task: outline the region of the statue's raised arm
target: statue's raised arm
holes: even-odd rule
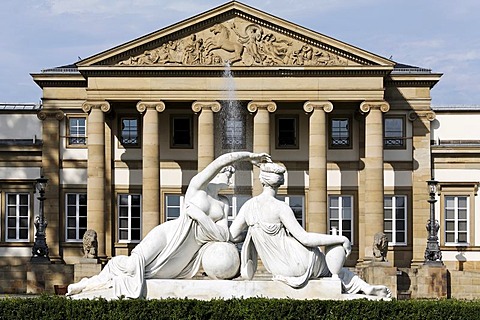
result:
[[[186,198],[188,197],[188,193],[192,191],[194,192],[200,189],[205,189],[209,182],[213,180],[220,171],[226,167],[240,161],[249,160],[253,163],[268,162],[272,158],[266,153],[255,153],[244,151],[234,152],[224,154],[220,156],[213,161],[209,164],[201,171],[194,176],[191,180],[188,187],[187,191]]]

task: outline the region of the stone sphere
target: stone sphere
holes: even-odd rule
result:
[[[206,248],[202,258],[202,265],[205,272],[210,278],[217,279],[231,279],[237,275],[240,267],[240,259],[238,249],[234,244],[226,242],[214,242]]]

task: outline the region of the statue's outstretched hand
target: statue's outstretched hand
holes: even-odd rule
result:
[[[261,163],[263,163],[272,162],[271,157],[269,154],[265,153],[253,153],[250,155],[250,159],[251,163],[257,166]]]

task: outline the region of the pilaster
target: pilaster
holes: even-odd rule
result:
[[[98,258],[106,258],[106,224],[105,191],[106,177],[105,170],[106,166],[105,135],[105,113],[109,112],[110,106],[108,102],[104,101],[87,101],[82,106],[83,112],[88,113],[87,132],[88,161],[87,200],[87,227],[96,231],[98,240]]]
[[[195,101],[192,105],[192,109],[198,116],[198,143],[197,147],[198,151],[198,171],[202,170],[210,163],[214,160],[214,113],[218,112],[222,109],[220,103],[216,101]]]
[[[361,230],[363,234],[359,234],[359,259],[362,260],[366,257],[367,261],[373,257],[373,247],[374,235],[378,232],[383,232],[384,210],[384,188],[383,147],[384,143],[383,134],[383,114],[389,111],[390,107],[388,103],[384,101],[363,102],[360,106],[360,111],[366,115],[365,128],[365,135],[364,182],[359,184],[359,188],[364,188],[364,206],[363,215],[364,226]]]
[[[60,123],[64,118],[64,113],[59,110],[43,110],[38,113],[37,117],[42,121],[43,142],[42,151],[42,174],[49,179],[48,186],[45,191],[44,212],[48,225],[46,231],[46,240],[49,250],[49,257],[52,262],[63,260],[60,254],[60,241],[62,214],[60,208]]]
[[[326,113],[333,111],[333,104],[328,101],[307,101],[304,105],[304,111],[310,114],[309,123],[309,181],[308,202],[306,222],[306,227],[307,231],[322,233],[327,233],[327,146],[326,123]]]
[[[413,172],[412,179],[412,205],[413,219],[412,228],[413,264],[423,264],[425,259],[424,256],[428,235],[425,226],[429,219],[430,211],[430,206],[428,202],[429,196],[427,189],[427,181],[432,178],[430,143],[430,122],[435,120],[435,113],[431,111],[412,111],[407,118],[413,123],[413,159],[417,164]]]
[[[253,153],[271,153],[270,144],[270,113],[276,112],[277,106],[273,101],[251,101],[247,106],[248,111],[254,115],[253,128]],[[262,186],[259,180],[259,168],[255,166],[253,168],[253,183],[252,190],[253,196],[260,194],[262,190]]]
[[[137,105],[137,109],[143,116],[142,154],[142,231],[143,237],[156,226],[160,224],[160,167],[159,128],[159,114],[165,110],[165,104],[160,101],[154,102],[140,101]]]

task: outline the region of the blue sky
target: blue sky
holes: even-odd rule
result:
[[[243,0],[244,3],[310,29],[395,61],[430,69],[434,72],[443,73],[443,77],[432,91],[433,105],[480,105],[480,0],[447,1],[443,0],[267,0],[260,1]],[[0,15],[0,102],[20,103],[40,101],[41,91],[31,79],[30,73],[37,73],[43,69],[72,63],[141,36],[188,18],[227,2],[218,0],[3,0]]]

